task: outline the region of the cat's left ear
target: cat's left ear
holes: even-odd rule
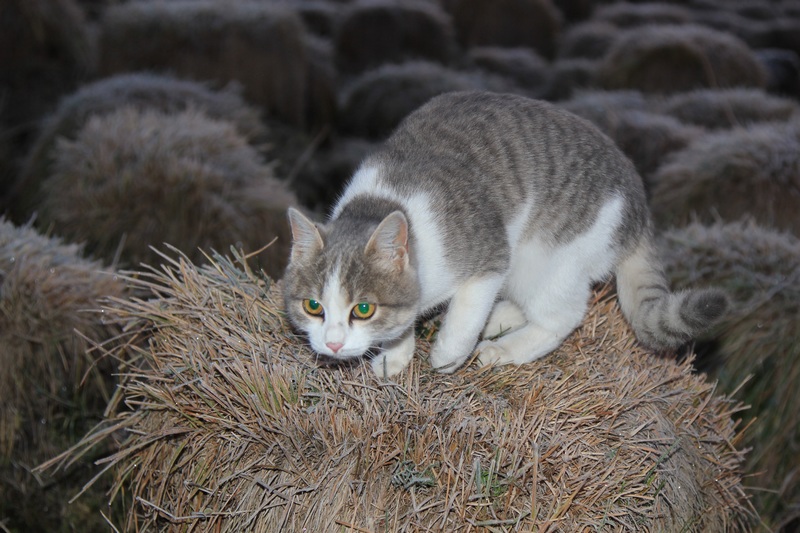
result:
[[[365,248],[365,255],[374,254],[378,260],[384,263],[387,267],[401,271],[409,265],[408,246],[408,223],[404,214],[400,211],[394,211],[385,218],[374,231]]]
[[[319,230],[316,225],[299,211],[290,206],[287,213],[290,224],[293,240],[291,252],[291,260],[297,261],[305,257],[318,253],[324,246]]]

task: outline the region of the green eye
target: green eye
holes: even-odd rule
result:
[[[302,303],[304,310],[310,315],[315,316],[319,316],[323,314],[323,308],[321,304],[317,301],[312,299],[305,299]]]
[[[353,307],[352,312],[352,317],[359,319],[367,319],[373,316],[374,312],[375,314],[376,305],[370,303],[362,302]]]

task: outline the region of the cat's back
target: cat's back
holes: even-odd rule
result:
[[[380,169],[380,185],[411,196],[423,190],[443,211],[459,220],[468,212],[471,218],[492,219],[500,226],[511,224],[518,212],[536,204],[530,223],[548,234],[566,238],[578,232],[593,220],[604,201],[614,196],[624,196],[630,212],[625,214],[641,223],[645,216],[646,200],[643,185],[632,164],[608,137],[586,120],[548,103],[517,95],[486,92],[456,92],[437,96],[407,117],[373,158],[367,160],[365,166]]]

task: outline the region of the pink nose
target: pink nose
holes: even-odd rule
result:
[[[343,347],[343,343],[335,342],[327,342],[326,345],[329,348],[335,353],[336,353]]]

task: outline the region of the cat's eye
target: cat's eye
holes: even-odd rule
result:
[[[304,299],[302,303],[304,309],[307,314],[314,316],[319,316],[323,314],[323,307],[317,300],[311,299]]]
[[[359,319],[367,319],[373,316],[375,312],[376,305],[369,303],[365,302],[361,302],[354,306],[352,310],[352,317]]]

